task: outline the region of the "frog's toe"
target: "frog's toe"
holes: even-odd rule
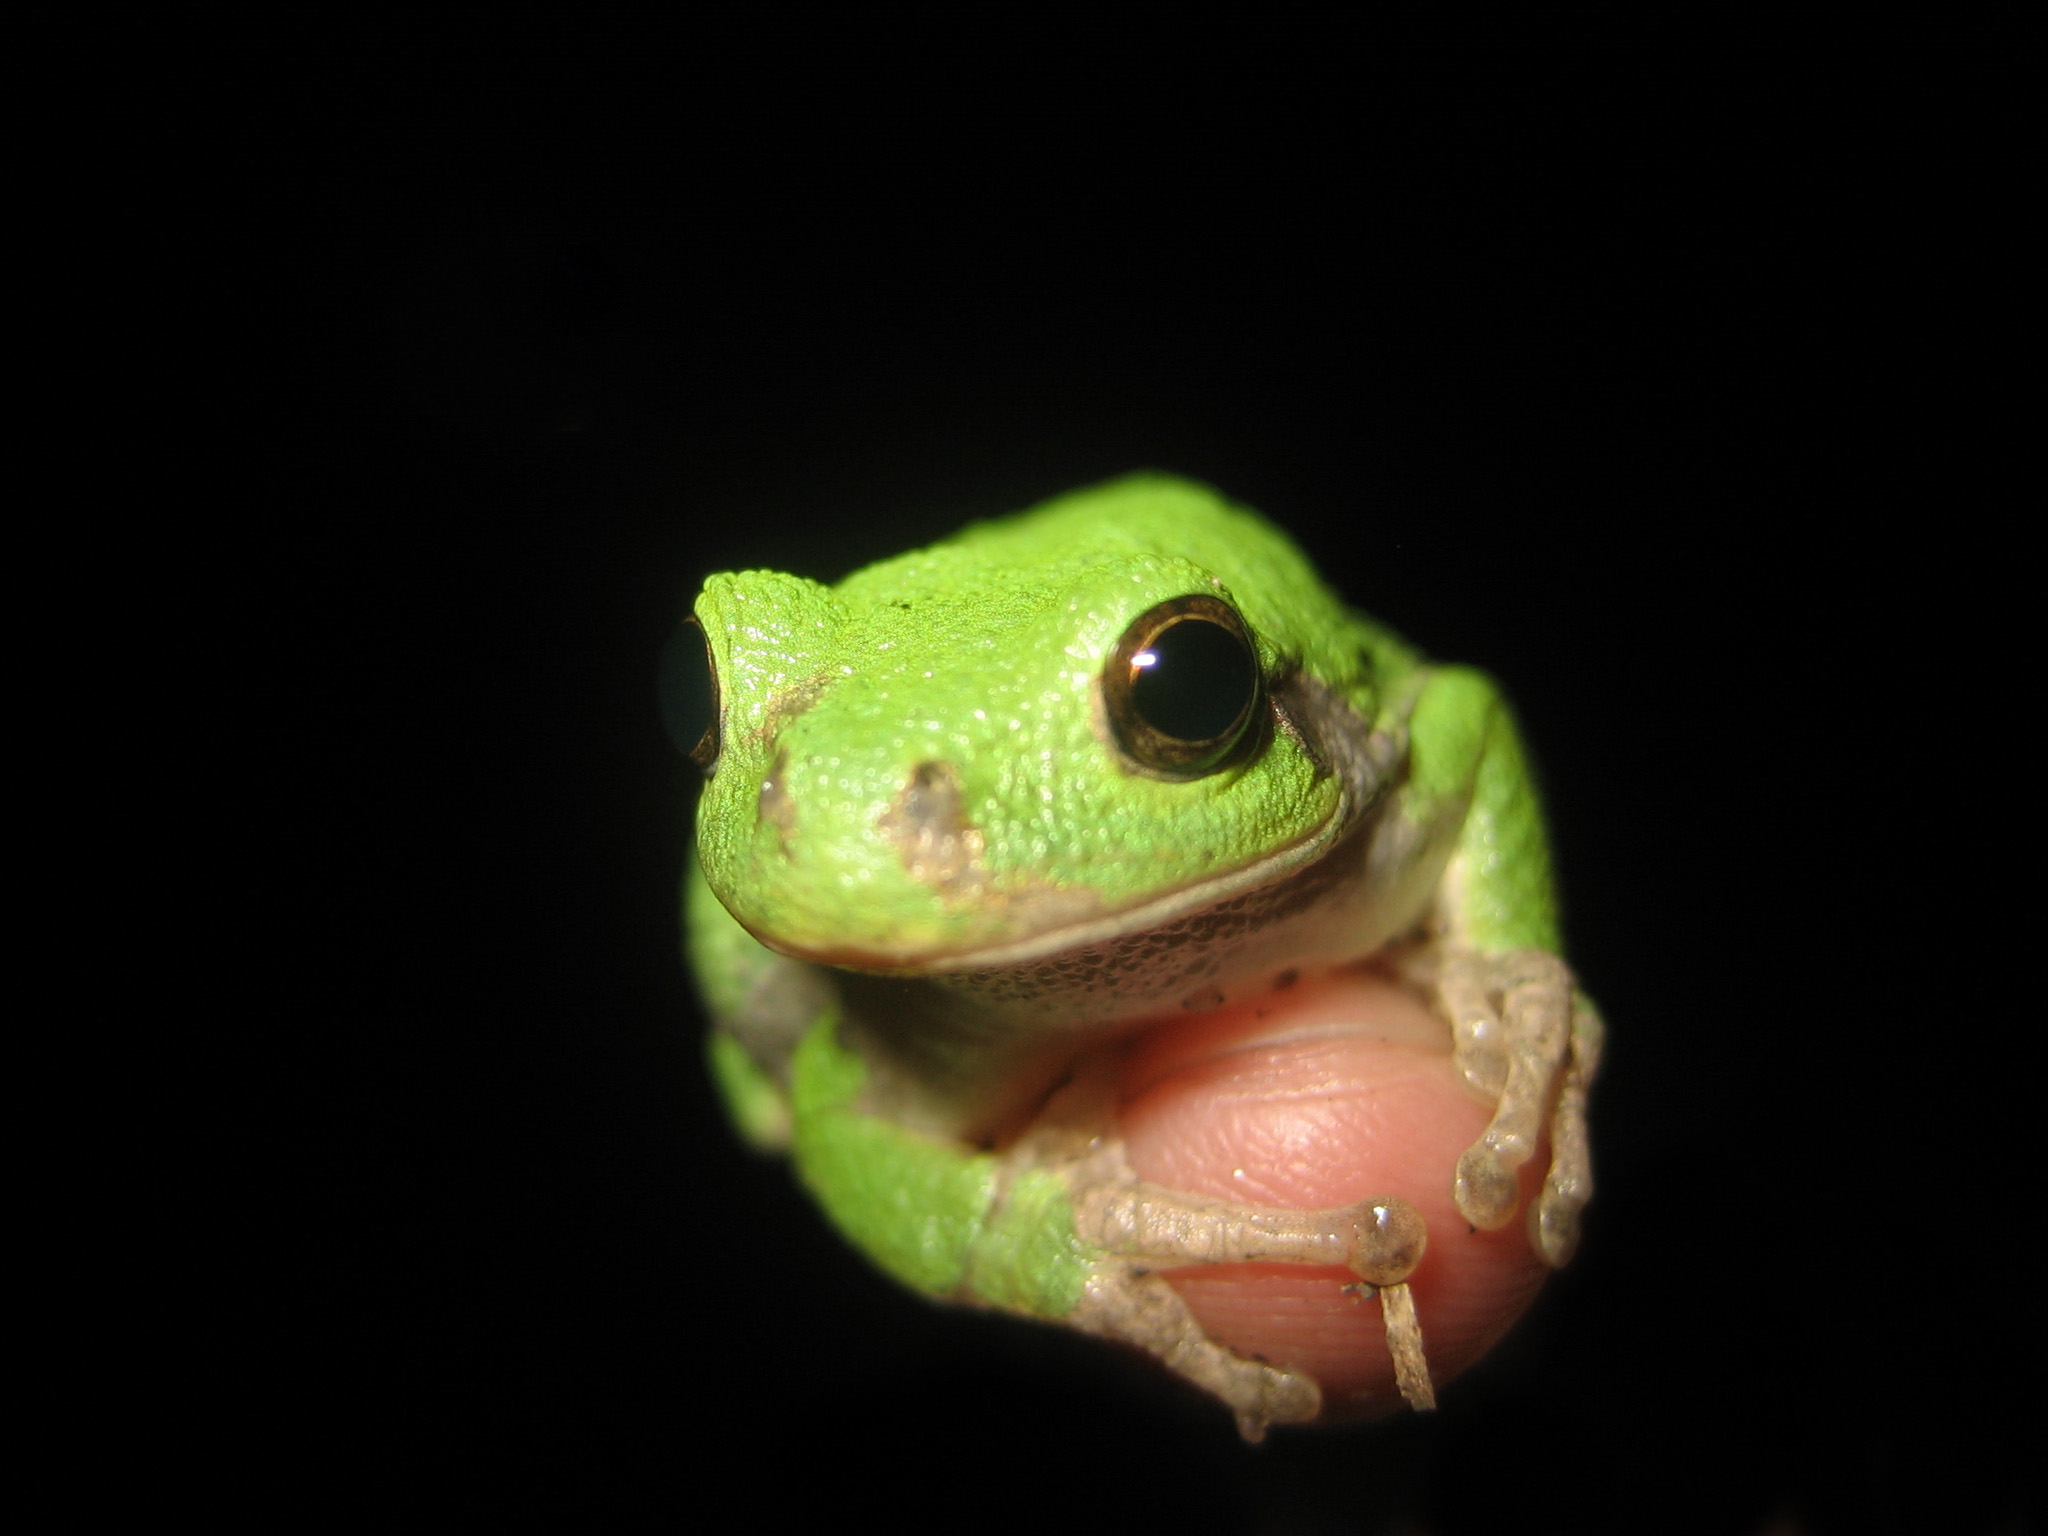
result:
[[[1519,1190],[1515,1172],[1493,1148],[1482,1142],[1467,1149],[1459,1159],[1454,1189],[1456,1203],[1461,1214],[1474,1226],[1482,1230],[1498,1230],[1511,1220],[1519,1203]]]
[[[1390,1356],[1393,1363],[1398,1387],[1409,1406],[1419,1412],[1433,1411],[1436,1406],[1435,1388],[1428,1366],[1415,1304],[1410,1286],[1402,1283],[1380,1288],[1379,1295]]]
[[[1404,1200],[1387,1198],[1362,1202],[1350,1212],[1338,1212],[1332,1224],[1340,1233],[1348,1226],[1353,1237],[1346,1262],[1354,1273],[1376,1286],[1385,1287],[1406,1280],[1419,1264],[1427,1247],[1427,1224],[1420,1212]]]
[[[1236,1424],[1242,1438],[1249,1444],[1262,1441],[1267,1428],[1273,1424],[1311,1423],[1321,1415],[1323,1406],[1322,1394],[1316,1382],[1306,1375],[1269,1370],[1249,1385],[1250,1389],[1233,1405]]]
[[[1548,1183],[1542,1196],[1531,1211],[1531,1241],[1551,1268],[1563,1268],[1575,1253],[1580,1239],[1583,1201],[1562,1195]]]
[[[1551,1167],[1532,1214],[1532,1238],[1538,1252],[1552,1268],[1562,1267],[1573,1256],[1579,1240],[1581,1214],[1594,1193],[1587,1114],[1587,1093],[1598,1064],[1603,1031],[1600,1018],[1588,999],[1575,997],[1570,1056],[1550,1122]]]
[[[1484,1098],[1497,1098],[1507,1080],[1508,1056],[1502,1036],[1502,1022],[1490,971],[1481,956],[1461,954],[1447,958],[1435,980],[1442,1013],[1452,1024],[1454,1058],[1467,1083]]]

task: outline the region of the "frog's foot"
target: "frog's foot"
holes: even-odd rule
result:
[[[1267,1422],[1295,1422],[1320,1413],[1321,1393],[1310,1378],[1259,1364],[1248,1382],[1238,1376],[1255,1365],[1210,1343],[1180,1297],[1150,1272],[1152,1268],[1276,1261],[1346,1267],[1379,1297],[1398,1386],[1413,1409],[1434,1409],[1435,1397],[1408,1279],[1427,1247],[1425,1220],[1408,1202],[1386,1197],[1326,1211],[1257,1208],[1204,1199],[1130,1178],[1113,1177],[1101,1182],[1082,1182],[1075,1188],[1075,1228],[1082,1237],[1114,1254],[1135,1291],[1128,1305],[1163,1306],[1151,1293],[1152,1287],[1170,1294],[1178,1331],[1168,1349],[1152,1339],[1139,1340],[1174,1368],[1231,1403],[1246,1439],[1259,1439]]]
[[[1159,1275],[1123,1258],[1109,1258],[1099,1265],[1068,1321],[1081,1330],[1130,1343],[1153,1355],[1174,1372],[1223,1401],[1233,1411],[1242,1437],[1251,1442],[1260,1441],[1270,1423],[1310,1423],[1322,1413],[1322,1393],[1311,1376],[1241,1357],[1209,1339],[1183,1298]]]
[[[1068,1189],[1076,1237],[1103,1253],[1071,1322],[1083,1329],[1137,1345],[1230,1405],[1247,1440],[1261,1439],[1267,1424],[1311,1421],[1321,1413],[1322,1391],[1310,1375],[1238,1355],[1209,1339],[1190,1307],[1157,1271],[1190,1266],[1269,1262],[1346,1268],[1363,1282],[1359,1294],[1379,1296],[1398,1387],[1412,1408],[1428,1410],[1436,1404],[1408,1278],[1421,1261],[1427,1244],[1426,1222],[1414,1206],[1397,1198],[1378,1198],[1324,1211],[1257,1207],[1185,1193],[1141,1180],[1131,1168],[1114,1124],[1110,1081],[1100,1073],[1083,1072],[1051,1101],[1032,1130],[1010,1150],[1011,1167],[1058,1171]]]
[[[1598,1060],[1603,1029],[1595,1009],[1575,988],[1569,971],[1556,955],[1527,949],[1491,955],[1462,952],[1445,957],[1436,985],[1453,1028],[1454,1059],[1469,1085],[1497,1104],[1488,1129],[1459,1159],[1454,1192],[1459,1211],[1475,1226],[1490,1231],[1507,1225],[1519,1203],[1517,1170],[1533,1156],[1547,1123],[1551,1144],[1551,1165],[1531,1220],[1532,1239],[1546,1262],[1557,1268],[1569,1260],[1578,1240],[1580,1214],[1593,1192],[1585,1100]]]

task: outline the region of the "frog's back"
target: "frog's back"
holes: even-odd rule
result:
[[[847,579],[841,591],[865,596],[870,588],[1013,573],[1041,580],[1046,573],[1094,565],[1125,555],[1185,558],[1220,573],[1234,585],[1277,590],[1291,586],[1321,586],[1311,565],[1288,537],[1256,513],[1231,502],[1199,482],[1157,472],[1140,472],[1068,493],[1016,513],[976,523],[934,546],[878,563]]]

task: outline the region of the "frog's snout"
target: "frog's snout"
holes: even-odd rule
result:
[[[949,899],[979,895],[987,881],[982,859],[985,843],[982,832],[967,819],[958,773],[947,763],[929,759],[915,764],[901,789],[878,820],[883,838],[895,849],[909,875]]]

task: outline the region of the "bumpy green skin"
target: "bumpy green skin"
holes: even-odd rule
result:
[[[1078,922],[1099,922],[1299,844],[1332,818],[1338,787],[1300,740],[1278,730],[1263,751],[1206,778],[1176,782],[1131,771],[1106,731],[1097,683],[1106,658],[1134,617],[1167,598],[1211,592],[1234,604],[1249,625],[1269,679],[1295,668],[1344,698],[1365,725],[1407,732],[1409,763],[1384,815],[1409,818],[1450,872],[1431,920],[1477,950],[1557,947],[1549,864],[1536,798],[1506,709],[1489,680],[1467,669],[1429,667],[1398,637],[1340,604],[1288,539],[1261,519],[1191,482],[1143,474],[1087,489],[856,573],[835,587],[769,571],[712,576],[696,604],[722,690],[722,753],[704,791],[686,906],[689,950],[715,1020],[713,1067],[739,1129],[759,1146],[789,1146],[801,1176],[841,1231],[892,1274],[921,1290],[1053,1318],[1072,1311],[1098,1255],[1080,1241],[1058,1180],[1028,1174],[999,1196],[995,1159],[960,1142],[918,1134],[863,1106],[868,1062],[840,1042],[830,1002],[809,1005],[786,1054],[742,1048],[734,1035],[794,973],[788,959],[908,974]],[[972,878],[935,880],[883,832],[920,764],[946,764],[972,835]]]
[[[1105,657],[1138,611],[1185,593],[1211,591],[1234,601],[1257,637],[1268,669],[1287,657],[1375,712],[1373,690],[1414,666],[1414,654],[1385,632],[1346,612],[1291,543],[1268,524],[1183,481],[1136,477],[1063,498],[1019,517],[973,526],[951,541],[866,568],[834,588],[774,572],[712,576],[696,604],[726,697],[724,758],[703,796],[697,847],[706,876],[750,930],[786,946],[906,962],[1014,937],[1013,902],[1050,889],[1113,910],[1207,876],[1296,837],[1328,815],[1335,788],[1300,750],[1270,750],[1237,770],[1185,784],[1133,776],[1100,739],[1090,697]],[[964,808],[981,833],[989,890],[975,902],[955,902],[914,876],[875,828],[917,763],[943,760],[961,774]],[[801,838],[755,812],[761,782],[772,775],[803,805]]]
[[[1098,1254],[1077,1239],[1066,1192],[1050,1175],[1026,1174],[996,1207],[996,1158],[915,1135],[854,1107],[865,1076],[859,1060],[834,1042],[829,1017],[804,1038],[796,1057],[794,1079],[795,1159],[808,1187],[849,1238],[900,1281],[933,1294],[969,1296],[1006,1309],[1047,1317],[1061,1317],[1073,1308]]]
[[[1535,785],[1507,707],[1491,680],[1470,668],[1436,668],[1411,717],[1410,773],[1403,799],[1434,810],[1470,794],[1458,840],[1457,862],[1462,876],[1455,919],[1464,940],[1482,952],[1526,948],[1558,952],[1560,942],[1548,840]]]

